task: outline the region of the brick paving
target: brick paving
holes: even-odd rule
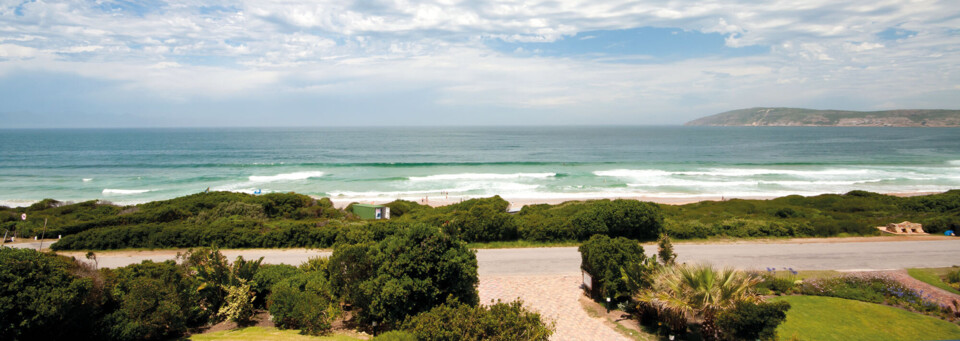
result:
[[[579,287],[581,281],[580,275],[547,275],[525,276],[501,275],[480,275],[479,292],[481,304],[488,304],[493,300],[511,301],[519,298],[523,301],[525,306],[540,313],[545,320],[555,322],[555,332],[550,340],[629,340],[605,324],[603,318],[589,316],[578,301],[583,292]]]

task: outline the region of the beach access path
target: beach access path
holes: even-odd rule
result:
[[[946,267],[956,264],[955,256],[960,250],[960,239],[928,238],[913,239],[873,237],[869,238],[841,238],[769,241],[743,241],[696,243],[679,242],[674,245],[680,262],[707,262],[720,266],[727,266],[751,270],[762,270],[768,267],[791,268],[798,270],[878,270],[914,267]],[[591,317],[582,307],[579,301],[583,293],[581,289],[580,255],[576,247],[548,248],[481,249],[477,251],[480,301],[486,305],[493,300],[511,301],[518,298],[528,307],[541,313],[544,319],[555,323],[556,331],[550,340],[629,340],[608,326],[603,317]],[[220,250],[230,260],[238,256],[248,259],[263,257],[265,263],[298,265],[311,257],[331,255],[330,250],[288,249],[250,249],[246,250]],[[109,251],[96,253],[99,267],[117,267],[149,259],[156,261],[174,259],[177,251],[164,250],[160,251]],[[85,261],[85,252],[59,252]],[[652,256],[656,251],[656,245],[645,244],[643,249]]]

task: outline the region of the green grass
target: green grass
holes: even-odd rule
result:
[[[808,296],[784,296],[773,298],[774,301],[785,301],[791,303],[791,308],[787,313],[787,320],[776,329],[780,339],[787,340],[794,336],[804,340],[927,340],[956,339],[960,338],[960,326],[935,318],[888,306],[830,297]]]
[[[914,278],[923,282],[952,293],[960,295],[960,291],[955,289],[943,281],[941,276],[945,275],[947,271],[955,270],[951,268],[912,268],[907,270],[909,275]]]
[[[351,341],[360,339],[344,335],[335,334],[327,336],[312,336],[302,335],[296,330],[282,330],[270,327],[248,327],[246,328],[216,332],[212,333],[191,335],[190,340],[274,340],[297,341],[301,340],[322,341]]]
[[[475,249],[489,249],[512,248],[524,248],[547,247],[562,247],[579,246],[582,242],[574,241],[560,241],[544,242],[520,240],[513,241],[500,241],[494,242],[472,243],[467,244],[468,248]]]

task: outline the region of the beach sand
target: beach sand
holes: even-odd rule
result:
[[[717,196],[679,197],[623,196],[619,197],[573,198],[503,198],[510,203],[510,210],[518,210],[526,205],[547,204],[553,205],[571,201],[580,201],[610,199],[630,199],[656,203],[660,204],[679,205],[708,201],[717,201],[735,199],[762,200],[774,199],[778,196],[757,196],[739,197]],[[419,200],[404,199],[436,207],[444,206],[458,203],[465,200],[474,199],[473,197],[462,197],[444,196],[438,194],[434,196],[428,196]],[[336,208],[343,208],[354,202],[365,204],[385,204],[396,200],[373,200],[361,201],[345,199],[330,198]],[[899,192],[895,193],[882,193],[888,195],[903,197],[937,194],[943,192]]]

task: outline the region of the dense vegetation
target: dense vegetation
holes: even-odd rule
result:
[[[789,237],[855,235],[874,235],[879,233],[875,227],[906,220],[921,223],[927,232],[935,234],[948,230],[960,228],[960,190],[953,190],[944,193],[924,196],[904,197],[891,196],[861,191],[853,191],[843,195],[822,195],[811,197],[789,196],[768,200],[747,200],[709,201],[684,205],[661,205],[665,218],[665,229],[670,236],[677,239],[704,238],[715,236],[740,237]]]
[[[202,193],[174,199],[124,207],[96,201],[68,204],[47,199],[25,208],[0,207],[0,229],[28,238],[43,233],[43,220],[48,219],[47,236],[64,236],[52,247],[61,250],[216,246],[228,248],[264,247],[331,247],[339,240],[358,234],[372,234],[373,240],[381,240],[396,231],[396,224],[420,223],[441,228],[451,237],[469,242],[514,241],[585,241],[595,234],[650,241],[663,232],[676,239],[724,237],[794,237],[880,234],[875,227],[905,220],[922,223],[927,232],[940,233],[949,229],[960,230],[960,189],[945,193],[905,198],[858,191],[842,195],[790,196],[769,200],[743,200],[711,201],[682,205],[660,205],[632,200],[597,200],[549,205],[527,205],[517,214],[507,213],[508,202],[498,197],[475,199],[452,205],[435,208],[407,201],[389,202],[393,219],[386,221],[362,221],[347,210],[335,209],[327,198],[316,200],[304,195],[275,193],[260,196],[224,192]],[[19,220],[20,213],[28,214],[28,221]]]
[[[692,126],[908,126],[919,127],[923,126],[944,127],[951,127],[960,126],[960,110],[937,110],[921,109],[869,111],[820,110],[797,108],[750,108],[729,111],[693,120],[685,124]]]
[[[403,324],[402,329],[412,336],[413,340],[464,341],[497,340],[515,340],[546,341],[552,333],[552,329],[541,321],[540,314],[525,310],[519,300],[509,303],[497,302],[489,306],[473,306],[453,302],[438,306],[424,313],[408,318]]]
[[[519,301],[478,306],[476,257],[463,241],[453,238],[439,228],[421,224],[395,225],[396,233],[376,241],[367,229],[345,237],[336,245],[332,258],[314,258],[298,267],[282,265],[261,265],[261,260],[249,261],[239,257],[231,263],[216,248],[191,250],[172,261],[157,263],[149,261],[116,269],[96,269],[65,257],[23,249],[0,248],[0,333],[3,340],[66,339],[125,340],[152,340],[175,339],[204,326],[226,320],[242,325],[250,322],[256,310],[267,310],[278,328],[300,329],[301,333],[318,335],[328,333],[336,321],[350,315],[350,324],[369,331],[382,332],[401,329],[398,338],[413,335],[422,340],[445,339],[516,339],[547,340],[553,328],[543,323],[539,315],[525,309]],[[455,333],[433,336],[439,329]]]

